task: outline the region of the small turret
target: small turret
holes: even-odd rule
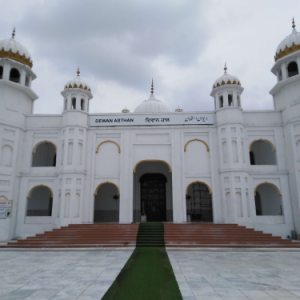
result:
[[[80,111],[89,112],[89,102],[93,97],[90,86],[83,80],[80,77],[80,72],[79,68],[78,68],[76,77],[66,83],[64,89],[61,93],[64,98],[64,106],[63,110],[66,111],[72,110],[76,111]]]
[[[244,89],[241,86],[240,80],[236,77],[227,73],[227,67],[225,62],[224,74],[215,81],[213,85],[212,91],[210,95],[215,98],[215,110],[227,107],[241,107],[241,101],[240,97]]]

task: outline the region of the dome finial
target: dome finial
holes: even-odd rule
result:
[[[12,37],[14,40],[15,34],[15,26],[12,33]]]
[[[227,73],[227,69],[226,62],[225,63],[224,71],[226,71],[223,73]]]
[[[153,78],[152,78],[151,91],[152,96],[154,92]]]
[[[294,17],[293,16],[292,23],[292,27],[294,30],[296,26],[295,25]]]
[[[80,70],[78,66],[77,73],[78,78],[80,74]]]

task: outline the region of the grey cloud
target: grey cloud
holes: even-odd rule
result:
[[[207,41],[205,31],[195,27],[201,5],[200,1],[183,1],[182,4],[172,5],[168,2],[138,1],[100,1],[78,2],[74,6],[74,1],[55,1],[47,2],[41,7],[27,12],[19,25],[23,31],[27,33],[27,37],[38,42],[35,53],[38,57],[43,56],[51,60],[60,67],[62,72],[72,69],[79,64],[91,74],[103,80],[112,80],[124,85],[140,89],[142,83],[149,80],[153,75],[154,71],[151,66],[151,61],[161,55],[169,57],[178,65],[188,65],[194,62]]]

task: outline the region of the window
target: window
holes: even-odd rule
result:
[[[289,62],[288,69],[288,77],[292,77],[293,76],[298,75],[298,67],[296,62],[291,62],[290,64]]]
[[[42,186],[36,186],[32,191],[29,198],[28,197],[27,207],[27,211],[26,216],[36,217],[37,216],[52,216],[52,195],[51,191],[48,187]]]
[[[9,80],[16,83],[20,83],[20,74],[18,70],[14,68],[12,68],[10,72],[10,75]]]
[[[76,107],[76,98],[72,98],[72,102],[71,109],[74,109],[75,111]]]
[[[234,105],[233,102],[233,98],[231,94],[229,94],[228,97],[228,104],[229,106],[233,106]]]
[[[67,99],[65,99],[64,102],[64,110],[67,110]]]
[[[84,107],[84,103],[85,105],[84,100],[85,99],[81,99],[81,110],[85,111],[84,110],[85,108]]]
[[[223,106],[223,96],[220,96],[219,99],[219,107],[222,108]]]
[[[4,67],[0,66],[0,79],[3,79],[3,68]]]
[[[256,215],[259,216],[276,216],[283,215],[282,201],[280,193],[274,185],[267,183],[259,185],[256,189],[255,194],[255,201]]]
[[[30,76],[26,75],[25,86],[29,87],[29,77]]]
[[[276,165],[276,162],[275,149],[272,143],[266,140],[257,140],[252,143],[250,151],[250,164],[253,165]]]
[[[51,143],[47,142],[45,142],[38,144],[35,148],[33,155],[32,166],[35,167],[49,167],[56,166],[56,150],[55,146]]]

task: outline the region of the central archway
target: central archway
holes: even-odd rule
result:
[[[141,215],[146,215],[147,222],[164,221],[173,221],[172,196],[172,176],[170,165],[160,160],[157,161],[153,160],[146,160],[138,163],[134,169],[133,204],[133,222],[141,222]]]

